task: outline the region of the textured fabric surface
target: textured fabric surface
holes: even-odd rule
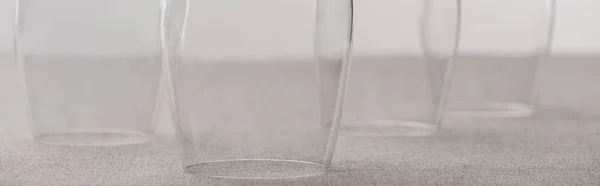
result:
[[[165,108],[162,113],[157,136],[151,143],[134,146],[95,148],[60,147],[40,144],[33,141],[29,135],[25,117],[22,89],[15,68],[8,63],[3,63],[0,75],[0,185],[580,185],[600,185],[600,121],[593,116],[594,100],[600,100],[600,95],[592,94],[598,87],[596,83],[600,76],[600,66],[592,59],[581,60],[561,59],[550,62],[546,72],[551,75],[546,76],[542,105],[552,108],[546,114],[526,119],[482,120],[448,120],[442,131],[431,137],[391,137],[385,138],[340,136],[333,166],[328,173],[314,177],[273,181],[216,179],[192,175],[183,172],[174,135]],[[567,111],[587,112],[585,118]],[[580,107],[585,100],[587,108]]]

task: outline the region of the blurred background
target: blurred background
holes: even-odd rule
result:
[[[422,0],[355,0],[356,15],[355,50],[356,54],[376,54],[419,53],[419,42],[417,25]],[[514,35],[513,40],[502,40],[484,44],[479,41],[477,35],[498,35],[494,29],[494,25],[506,23],[510,23],[516,28],[526,26],[527,22],[520,19],[528,16],[529,9],[540,8],[527,5],[527,1],[513,1],[513,4],[503,3],[503,6],[512,6],[512,12],[505,12],[505,7],[490,6],[491,0],[469,1],[464,1],[463,34],[464,36],[460,52],[464,55],[473,54],[486,54],[481,50],[482,46],[495,46],[510,51],[517,41],[532,37],[528,34]],[[558,0],[555,40],[552,50],[555,55],[571,54],[584,55],[593,54],[600,51],[600,21],[596,20],[600,15],[596,8],[600,6],[600,1],[594,0]],[[12,27],[14,0],[0,0],[0,55],[10,55],[12,51]],[[290,16],[289,19],[297,18],[297,20],[285,20],[289,22],[296,22],[300,24],[288,24],[293,27],[297,26],[299,30],[310,32],[303,23],[315,19],[306,19],[306,16],[314,16],[312,12],[306,12],[306,7],[314,6],[314,1],[297,1],[285,0],[278,4],[279,10],[272,9],[268,11],[285,11],[296,16]],[[266,25],[254,25],[253,29],[268,29],[270,23],[281,21],[278,16],[259,16]],[[296,51],[293,47],[311,46],[299,44],[285,47],[269,48],[256,47],[257,51],[271,50]],[[285,39],[294,39],[301,43],[309,42],[313,38],[305,38],[298,37]],[[486,16],[478,16],[481,12],[494,13],[494,17]],[[253,0],[254,3],[271,3],[274,1],[264,0]],[[129,12],[114,12],[132,14],[135,10]],[[264,46],[276,46],[268,43]],[[89,3],[100,2],[102,1],[89,1]],[[216,2],[227,3],[227,1],[214,1]],[[55,6],[66,6],[60,3]],[[207,7],[204,11],[211,11]],[[415,25],[406,25],[408,22]]]

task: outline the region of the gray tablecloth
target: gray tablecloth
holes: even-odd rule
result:
[[[561,58],[550,61],[546,67],[547,76],[542,104],[552,108],[565,108],[564,112],[558,112],[539,118],[485,121],[474,120],[449,122],[440,133],[429,137],[401,137],[383,138],[340,136],[334,162],[330,172],[319,176],[292,180],[260,181],[214,179],[188,174],[182,171],[176,142],[165,109],[162,113],[157,136],[151,143],[131,147],[91,148],[73,148],[42,145],[32,141],[26,124],[22,92],[15,68],[3,60],[0,76],[0,185],[453,185],[600,185],[600,122],[594,117],[581,117],[565,110],[592,113],[594,104],[588,104],[589,108],[580,107],[582,100],[587,102],[600,101],[600,95],[593,94],[598,87],[597,82],[600,76],[600,65],[596,65],[594,59]]]

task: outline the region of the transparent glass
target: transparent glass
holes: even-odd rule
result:
[[[172,0],[168,6],[167,21],[167,38],[169,46],[169,74],[171,85],[173,119],[182,153],[182,163],[186,172],[212,177],[243,179],[269,179],[302,177],[321,174],[329,167],[334,153],[348,68],[352,29],[352,0],[287,1],[271,0],[225,1],[216,0],[204,1]]]
[[[551,42],[554,13],[554,2],[550,0],[530,0],[526,1],[516,0],[463,0],[463,27],[461,35],[461,56],[457,58],[455,75],[449,97],[448,116],[487,118],[516,118],[529,117],[534,113],[539,97],[538,81],[541,74],[541,62],[548,55]]]
[[[405,1],[405,7],[423,7],[415,11],[402,12],[409,18],[402,18],[406,22],[395,23],[402,25],[415,25],[404,29],[415,29],[411,32],[419,34],[420,40],[414,42],[422,49],[415,54],[400,51],[401,55],[379,56],[358,56],[353,59],[353,65],[349,81],[347,102],[343,121],[341,127],[342,133],[357,136],[425,136],[434,134],[440,127],[443,116],[450,76],[452,72],[453,60],[457,46],[460,15],[460,6],[459,1],[447,0],[426,0],[414,5],[412,1]]]
[[[160,96],[162,64],[161,13],[164,9],[160,1],[134,0],[114,0],[92,1],[68,0],[18,0],[16,4],[15,29],[15,55],[23,78],[28,100],[28,108],[33,136],[39,142],[61,145],[88,145],[99,146],[143,143],[150,140],[155,130],[155,118]]]

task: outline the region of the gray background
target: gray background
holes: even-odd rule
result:
[[[528,41],[539,33],[526,31],[541,9],[541,3],[546,0],[531,0],[527,1],[519,0],[462,0],[465,5],[462,30],[466,37],[462,38],[461,53],[513,52],[523,50],[516,44]],[[394,54],[400,52],[412,54],[420,53],[419,47],[417,23],[423,0],[380,0],[374,1],[356,0],[356,52],[371,54]],[[600,22],[595,21],[600,15],[596,7],[600,6],[600,1],[594,0],[558,0],[555,40],[552,48],[555,53],[582,54],[592,54],[600,52]],[[314,19],[313,6],[315,1],[287,1],[283,2],[274,0],[251,0],[260,7],[270,7],[262,10],[270,13],[281,11],[286,11],[288,22],[301,23],[288,25],[293,30],[303,30],[288,38],[293,45],[288,45],[284,47],[273,45],[277,40],[266,42],[256,47],[244,47],[248,50],[269,51],[303,51],[299,43],[311,45],[306,40],[312,40],[308,33],[313,31],[306,25],[312,25]],[[12,50],[12,27],[14,0],[0,0],[0,54],[10,54]],[[259,33],[273,28],[273,22],[279,23],[282,18],[278,16],[263,16],[256,20],[257,14],[237,21],[244,22],[250,22],[257,24],[251,29],[257,29],[254,33]],[[127,7],[127,11],[114,11],[109,13],[116,17],[131,16],[142,13],[150,7],[149,1],[127,0],[142,4],[132,8]],[[67,6],[73,0],[56,0],[52,2],[57,6]],[[191,11],[209,11],[205,14],[215,15],[215,11],[208,8],[196,7]],[[53,12],[50,17],[60,17],[73,12],[61,12]],[[109,1],[89,1],[90,6],[102,5]],[[156,20],[143,18],[138,22],[151,22]],[[113,21],[105,23],[121,26]],[[241,9],[249,8],[242,4]],[[215,16],[211,19],[224,19]],[[239,14],[231,17],[240,18]],[[506,36],[510,34],[510,38],[497,36]],[[80,11],[79,15],[87,15]],[[488,38],[493,35],[498,38]],[[209,46],[218,43],[210,43]],[[96,38],[102,40],[107,38]],[[123,22],[119,24],[129,24]]]

